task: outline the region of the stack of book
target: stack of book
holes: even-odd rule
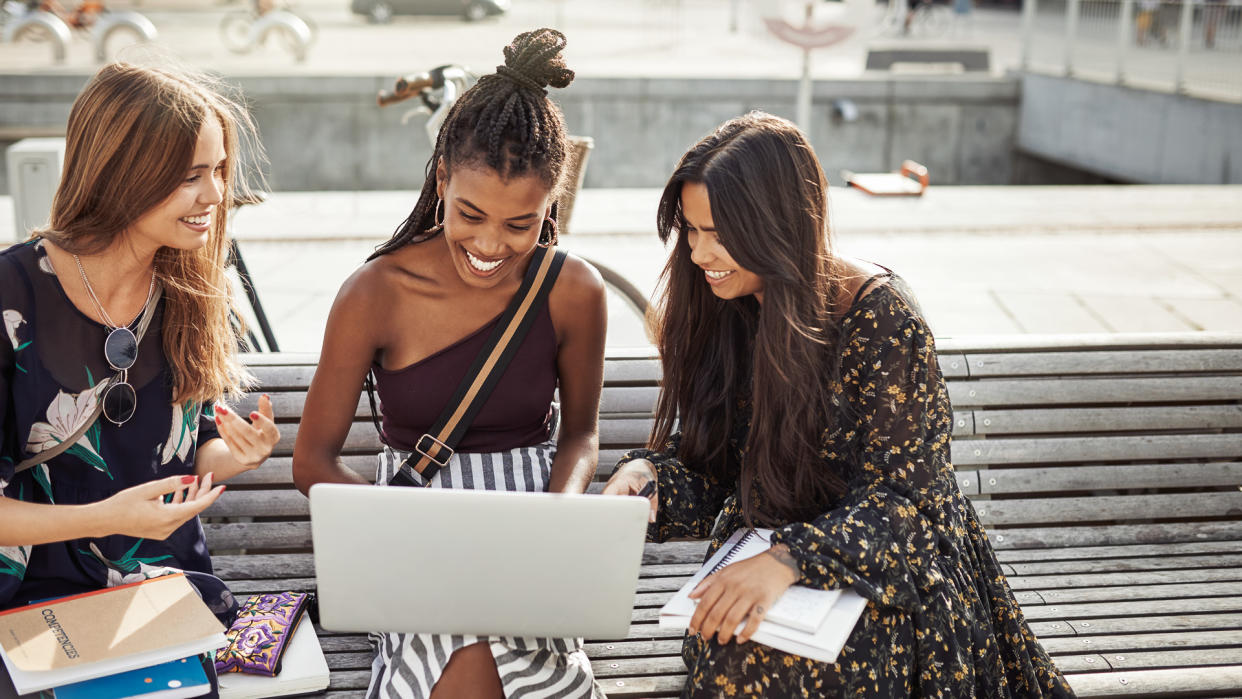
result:
[[[210,691],[210,683],[197,655],[226,645],[223,626],[208,609],[183,574],[174,574],[93,592],[45,601],[0,613],[0,654],[10,682],[0,682],[0,699],[30,694],[53,688],[57,699],[132,697],[171,699],[199,696]]]
[[[751,640],[785,652],[828,663],[835,661],[866,606],[866,600],[852,590],[817,590],[795,584],[789,588],[767,612]],[[764,529],[737,530],[688,582],[660,610],[659,625],[666,628],[687,628],[698,604],[688,596],[706,577],[730,565],[763,553],[769,549],[772,530]],[[742,631],[744,624],[735,631]]]

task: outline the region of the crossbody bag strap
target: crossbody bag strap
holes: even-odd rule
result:
[[[499,381],[547,299],[566,257],[566,252],[553,248],[537,247],[520,288],[486,343],[434,425],[414,444],[414,450],[389,481],[390,485],[420,486],[410,473],[411,468],[422,476],[425,485],[430,485],[432,477],[448,463],[461,439]]]
[[[103,397],[111,387],[122,376],[119,372],[112,376],[98,392],[95,407],[73,433],[55,446],[22,461],[15,467],[15,473],[21,472],[43,463],[48,462],[68,449],[79,440],[102,413],[104,405]],[[151,297],[136,329],[136,346],[140,344],[150,324],[160,297],[163,292],[157,280],[153,288]]]

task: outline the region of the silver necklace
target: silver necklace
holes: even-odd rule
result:
[[[93,289],[78,255],[72,254],[79,271],[85,287],[93,301],[103,321],[109,328],[116,329],[121,326],[112,321]],[[151,300],[154,291],[156,275],[156,268],[153,264],[151,275],[151,279],[146,300],[138,315],[139,318],[146,310]]]

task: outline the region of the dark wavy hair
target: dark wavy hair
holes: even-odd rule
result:
[[[686,152],[662,193],[657,220],[660,239],[677,241],[662,276],[664,290],[657,306],[656,335],[662,359],[664,383],[658,400],[651,447],[660,449],[680,421],[682,462],[717,478],[725,478],[730,438],[741,397],[750,396],[752,417],[742,468],[740,499],[747,522],[782,523],[806,518],[845,492],[840,475],[825,467],[820,452],[825,429],[832,427],[837,366],[834,356],[839,331],[834,302],[840,292],[840,268],[832,250],[827,209],[827,182],[813,149],[794,124],[769,114],[754,112],[726,122]],[[701,182],[708,191],[713,224],[722,245],[739,265],[761,277],[763,304],[752,296],[724,301],[712,293],[691,257],[680,198],[684,184]],[[759,483],[763,498],[755,498],[755,483]]]
[[[438,135],[436,145],[426,167],[426,177],[416,205],[391,238],[377,249],[371,259],[410,244],[424,241],[439,233],[425,233],[434,226],[438,199],[435,169],[441,158],[450,174],[455,166],[488,166],[504,178],[535,174],[550,188],[554,199],[559,193],[569,147],[562,112],[547,96],[546,87],[565,88],[572,82],[575,73],[565,66],[561,53],[567,42],[560,31],[542,28],[519,34],[504,50],[505,63],[464,92],[445,118]],[[540,243],[555,244],[555,228],[544,223]],[[551,218],[555,221],[557,212],[554,204]]]

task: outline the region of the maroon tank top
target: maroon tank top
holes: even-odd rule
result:
[[[549,309],[545,304],[511,362],[458,445],[456,451],[482,453],[506,451],[515,448],[539,444],[551,438],[551,405],[557,381],[557,340]],[[382,426],[391,446],[410,452],[419,438],[433,426],[500,320],[499,315],[483,327],[453,345],[402,369],[386,370],[377,363],[373,366],[378,394],[382,403]]]

